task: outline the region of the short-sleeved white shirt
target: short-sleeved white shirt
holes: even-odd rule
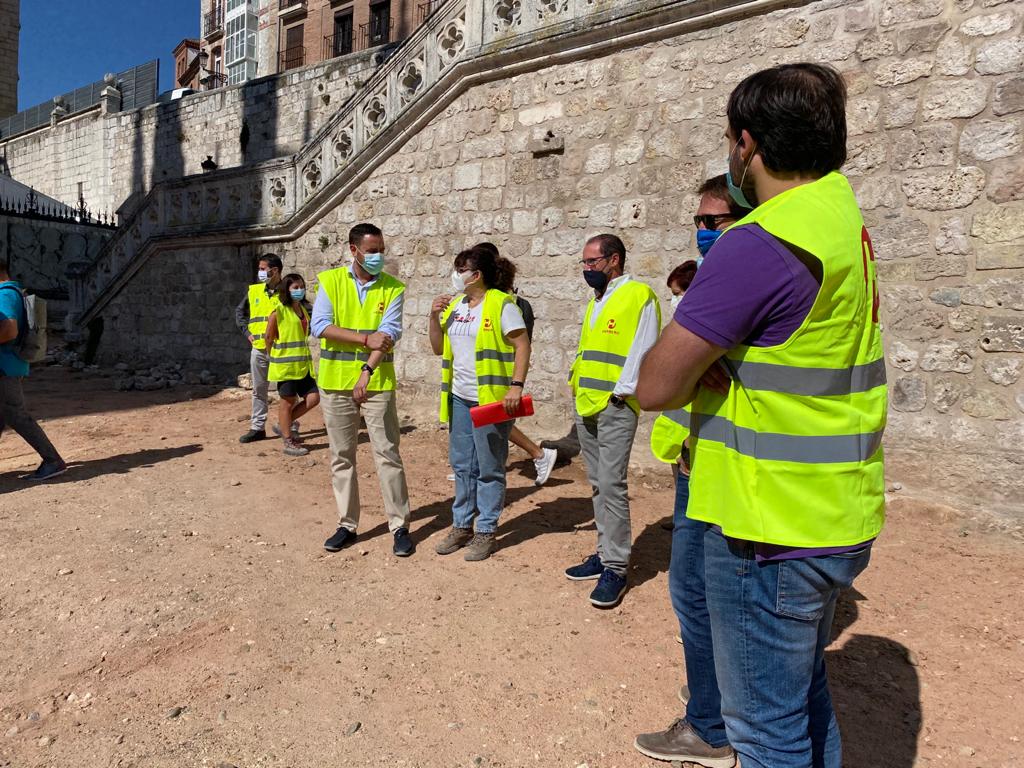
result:
[[[453,311],[448,323],[447,332],[453,355],[453,373],[452,390],[453,394],[467,401],[478,402],[478,392],[476,370],[476,339],[480,324],[484,301],[470,310],[468,301],[463,300]],[[506,337],[511,333],[526,327],[521,311],[514,302],[508,302],[503,306],[501,318],[501,333]]]

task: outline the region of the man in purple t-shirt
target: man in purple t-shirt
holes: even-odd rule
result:
[[[740,222],[717,241],[664,332],[642,365],[637,394],[642,409],[675,408],[692,401],[699,386],[720,394],[728,405],[752,391],[731,381],[736,371],[719,358],[738,347],[771,351],[754,359],[786,361],[780,352],[797,343],[804,352],[818,353],[806,331],[824,323],[816,306],[825,274],[833,276],[828,301],[852,283],[852,242],[822,235],[861,225],[850,185],[836,172],[846,159],[845,84],[833,68],[812,64],[794,64],[764,70],[748,77],[731,94],[728,105],[729,187],[736,201],[753,209],[775,198],[773,223],[797,221],[821,247],[821,257],[770,234],[760,223],[760,211]],[[745,768],[838,768],[842,761],[839,735],[822,660],[838,596],[868,564],[871,538],[847,546],[809,549],[727,537],[718,525],[705,524],[704,545],[706,617],[712,640],[725,732]],[[722,485],[742,489],[755,514],[778,507],[777,497],[761,496],[756,471],[772,471],[772,437],[788,437],[773,433],[772,413],[758,412],[754,402],[755,425],[736,426],[731,412],[709,417],[695,410],[692,418],[697,439],[693,462],[697,469],[706,442],[708,467],[726,467],[733,475],[720,475]],[[736,759],[717,752],[684,716],[663,732],[639,737],[636,744],[645,754],[717,768],[730,768]],[[718,518],[725,527],[738,525],[728,496],[722,496]],[[748,367],[771,373],[797,370],[784,364],[762,362]],[[820,350],[823,361],[803,373],[830,372],[826,350]],[[813,518],[815,509],[800,510],[801,499],[793,497],[794,516]],[[798,458],[778,461],[808,461],[807,471],[831,472],[826,465]],[[842,205],[817,206],[818,194],[833,195]],[[717,476],[704,476],[705,509]],[[864,303],[862,289],[850,312],[868,327],[857,311]],[[797,401],[802,382],[780,397]],[[879,413],[865,414],[884,423],[884,395]],[[868,328],[864,337],[878,341],[877,328]],[[811,209],[819,213],[817,219],[799,217]],[[865,255],[864,276],[873,276]],[[861,330],[851,324],[849,338]],[[865,385],[884,388],[884,380]],[[829,404],[827,396],[814,402]]]

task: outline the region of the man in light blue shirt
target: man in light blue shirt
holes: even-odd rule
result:
[[[8,261],[0,257],[0,436],[8,425],[23,438],[42,457],[42,464],[28,477],[33,480],[45,480],[66,472],[67,466],[51,442],[38,424],[26,410],[21,379],[29,375],[29,364],[17,354],[17,343],[28,319],[25,315],[23,297],[20,285],[10,279]]]

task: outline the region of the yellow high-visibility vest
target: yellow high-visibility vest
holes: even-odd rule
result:
[[[818,295],[805,321],[784,343],[771,347],[735,346],[722,359],[733,379],[727,396],[701,387],[691,407],[691,442],[692,468],[688,516],[720,526],[725,535],[739,539],[800,548],[818,548],[858,544],[876,537],[885,522],[882,435],[886,423],[887,391],[881,333],[878,321],[878,298],[874,254],[853,192],[846,178],[835,171],[814,182],[790,189],[760,205],[735,225],[756,224],[782,242],[814,256],[824,270]]]
[[[676,463],[682,451],[682,446],[689,433],[690,414],[687,408],[681,408],[673,410],[662,412],[655,421],[652,427],[650,443],[652,453],[658,460],[667,463]]]
[[[247,330],[253,336],[253,347],[260,350],[266,350],[265,334],[270,315],[280,304],[276,293],[267,294],[266,283],[257,283],[249,286],[248,293],[249,315]]]
[[[503,335],[501,328],[501,315],[506,304],[515,302],[512,295],[491,288],[486,293],[482,303],[480,323],[476,338],[476,355],[475,364],[478,392],[478,404],[483,405],[503,400],[511,383],[514,370],[515,350]],[[466,298],[461,294],[452,299],[449,305],[440,316],[440,323],[444,332],[442,360],[439,419],[443,422],[448,422],[450,418],[449,406],[453,376],[453,354],[447,331],[456,307]]]
[[[377,332],[387,308],[406,290],[404,284],[385,272],[381,272],[367,290],[364,301],[360,302],[353,275],[348,267],[342,267],[319,273],[318,278],[320,290],[326,291],[333,308],[335,326],[366,335]],[[328,390],[350,390],[354,388],[361,374],[362,365],[368,361],[370,352],[365,346],[322,339],[318,377],[318,388]],[[367,391],[390,391],[395,389],[396,380],[393,353],[387,353],[370,378]]]
[[[299,310],[306,323],[289,307],[279,306],[275,311],[277,319],[277,336],[269,353],[270,363],[268,377],[270,381],[279,381],[300,380],[312,373],[312,358],[307,340],[309,317],[302,305],[298,304]]]

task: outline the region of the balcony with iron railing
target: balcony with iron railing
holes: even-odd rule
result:
[[[373,20],[359,26],[359,46],[358,50],[364,50],[373,47],[386,44],[393,39],[394,25],[394,19],[389,17],[386,21],[377,21]]]
[[[322,58],[326,60],[349,54],[355,51],[354,38],[350,31],[347,35],[337,34],[324,37]]]
[[[214,39],[222,35],[224,30],[224,16],[223,7],[218,3],[211,11],[205,14],[204,19],[204,38],[208,40]]]
[[[443,4],[444,0],[428,0],[425,2],[419,3],[417,7],[418,12],[417,21],[418,23],[422,23],[428,18]]]
[[[303,66],[306,60],[306,48],[300,46],[287,49],[281,52],[280,57],[281,66],[279,71],[285,71]]]
[[[306,0],[279,0],[278,7],[278,14],[279,18],[287,18],[294,15],[305,13],[307,4]]]
[[[217,72],[209,72],[200,78],[200,84],[204,90],[213,90],[218,88],[225,87],[228,83],[228,78],[226,74]]]

